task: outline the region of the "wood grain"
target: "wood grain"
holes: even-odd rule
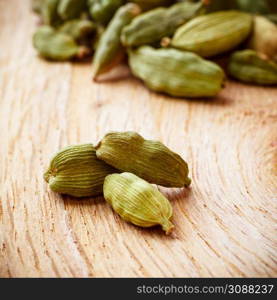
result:
[[[209,101],[190,101],[171,98],[150,92],[137,80],[129,76],[120,80],[107,83],[95,84],[91,82],[91,64],[48,63],[38,58],[31,44],[31,36],[37,19],[30,13],[27,1],[13,0],[0,0],[0,163],[1,192],[0,221],[0,277],[181,277],[249,277],[253,276],[268,277],[277,276],[276,236],[277,154],[277,89],[250,86],[228,81],[226,87],[217,98]],[[174,208],[174,222],[176,226],[176,237],[167,237],[158,228],[147,230],[130,225],[119,219],[102,198],[78,200],[68,197],[62,197],[48,190],[42,176],[51,156],[62,147],[76,143],[96,142],[109,130],[135,130],[147,138],[159,139],[181,155],[188,161],[193,182],[190,189],[161,189],[170,199]]]

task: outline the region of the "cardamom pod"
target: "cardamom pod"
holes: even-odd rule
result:
[[[59,27],[59,32],[65,33],[66,34],[72,37],[75,41],[79,41],[85,38],[89,35],[96,31],[96,26],[92,21],[84,19],[85,20],[79,19],[73,19],[75,20],[70,20],[65,22],[62,26]]]
[[[95,150],[92,144],[81,144],[83,145],[70,146],[65,148],[56,154],[51,161],[49,168],[44,174],[44,178],[49,184],[52,191],[77,197],[96,196],[102,194],[104,180],[107,175],[118,172],[116,170],[102,161],[97,159]]]
[[[137,49],[128,51],[129,57],[129,65],[133,74],[137,77],[143,80],[146,85],[152,90],[160,92],[163,92],[172,96],[183,97],[189,97],[193,98],[197,97],[211,97],[216,95],[221,90],[225,76],[223,71],[219,66],[212,62],[203,59],[194,53],[181,51],[176,49],[167,48],[163,49],[157,49],[147,46],[143,46]]]
[[[74,19],[75,18],[79,18],[82,12],[86,9],[87,1],[88,0],[60,0],[59,2],[58,9],[58,13],[60,17],[64,20]]]
[[[102,24],[108,24],[112,17],[119,7],[123,5],[125,1],[123,0],[88,0],[89,9],[92,19]]]
[[[145,11],[150,10],[157,7],[166,6],[170,5],[174,1],[170,0],[132,0],[128,2],[132,2],[138,4],[144,12]]]
[[[254,19],[254,27],[253,32],[248,42],[247,47],[265,55],[268,59],[272,59],[277,61],[277,26],[266,18],[262,16],[255,16]]]
[[[59,32],[55,31],[52,27],[48,26],[40,26],[37,30],[33,36],[33,44],[36,49],[41,56],[48,59],[60,61],[69,60],[75,57],[82,58],[89,53],[87,47],[80,46],[76,43],[72,37],[64,33]]]
[[[221,11],[212,13],[194,18],[185,24],[178,28],[173,37],[171,44],[174,47],[180,49],[194,52],[204,57],[210,57],[233,49],[246,39],[252,28],[252,18],[249,14],[237,11]]]
[[[109,175],[105,178],[103,190],[105,199],[120,216],[120,217],[126,221],[141,227],[150,227],[158,225],[161,225],[163,230],[168,234],[173,230],[174,226],[170,220],[172,217],[172,207],[169,201],[153,186],[144,180],[131,173],[126,172],[121,174],[115,174]]]
[[[122,29],[125,25],[130,23],[132,19],[140,13],[140,9],[139,6],[133,3],[129,3],[120,7],[117,11],[105,30],[100,39],[94,56],[93,63],[93,78],[96,79],[98,75],[107,71],[120,61],[124,56],[125,52],[123,47],[120,41],[120,34]]]
[[[238,51],[234,53],[231,57],[228,67],[228,73],[235,78],[239,80],[244,82],[257,84],[262,85],[277,85],[277,64],[262,57],[258,53],[253,50],[245,49],[247,50]]]
[[[173,35],[173,34],[178,27],[184,23],[200,13],[203,6],[201,2],[197,3],[185,2],[175,4],[168,8],[157,8],[144,13],[133,19],[133,21],[123,29],[121,36],[121,41],[124,46],[137,46],[147,44],[152,44],[159,41],[164,37]]]
[[[188,177],[188,165],[180,156],[172,151],[160,142],[158,141],[146,140],[141,136],[135,132],[112,132],[105,135],[105,136],[96,147],[96,153],[97,157],[115,168],[124,172],[131,172],[149,182],[168,187],[180,187],[189,186],[191,181]]]
[[[41,15],[43,24],[52,26],[56,26],[60,24],[61,22],[61,20],[59,16],[57,11],[59,3],[60,0],[45,0],[42,4],[41,11]]]

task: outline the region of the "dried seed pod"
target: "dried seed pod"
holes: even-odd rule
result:
[[[60,0],[45,0],[42,5],[41,10],[41,15],[43,23],[43,24],[53,26],[59,25],[61,22],[61,20],[59,16],[57,11]]]
[[[238,51],[234,53],[231,57],[230,62],[228,66],[228,73],[235,78],[239,80],[244,82],[257,84],[262,85],[277,85],[277,64],[262,57],[258,55],[258,53],[252,50],[246,49],[247,50]]]
[[[94,147],[90,144],[72,146],[65,148],[56,154],[51,161],[49,168],[44,174],[44,178],[49,184],[52,191],[77,197],[96,196],[102,194],[104,180],[107,175],[118,172],[116,170],[102,161],[97,159]]]
[[[140,13],[140,9],[139,6],[133,3],[129,3],[119,8],[106,29],[102,35],[100,39],[94,56],[93,63],[93,77],[95,80],[97,76],[109,70],[123,58],[125,53],[124,49],[120,41],[120,34],[122,29],[125,25],[130,23],[132,19]]]
[[[93,20],[94,20],[102,24],[108,24],[112,17],[119,7],[123,5],[125,1],[123,0],[89,0],[88,2],[90,14]]]
[[[121,174],[115,174],[109,175],[105,178],[103,190],[105,199],[120,216],[120,217],[126,221],[141,227],[150,227],[158,225],[161,225],[163,230],[168,234],[173,230],[174,226],[170,221],[172,217],[172,207],[169,201],[153,186],[144,180],[131,173],[126,172]]]
[[[146,85],[152,90],[160,92],[163,92],[172,96],[196,98],[199,97],[214,97],[222,88],[225,76],[223,70],[213,62],[205,60],[196,54],[168,48],[162,49],[157,49],[147,46],[143,46],[135,50],[129,50],[129,65],[133,74],[137,77],[143,80]]]
[[[131,172],[151,183],[153,183],[168,187],[180,187],[189,186],[191,181],[188,177],[188,165],[180,156],[172,151],[160,142],[158,141],[146,140],[141,136],[135,132],[112,132],[105,135],[105,136],[96,147],[96,153],[97,157],[115,168],[124,172]]]
[[[273,59],[277,60],[277,26],[266,18],[261,16],[255,16],[254,19],[254,27],[253,32],[247,44],[247,48],[252,49],[258,52],[263,54],[269,59]]]
[[[201,12],[201,8],[203,7],[202,3],[196,3],[184,2],[175,4],[168,8],[157,8],[144,13],[135,18],[130,24],[123,29],[121,36],[121,41],[124,46],[136,46],[158,42],[164,37],[173,35],[173,34],[178,27],[195,16]]]
[[[172,46],[179,49],[194,52],[204,57],[210,57],[233,49],[246,39],[252,28],[252,16],[246,13],[235,11],[222,11],[196,17],[180,27],[175,33],[171,42]]]
[[[60,61],[69,60],[75,57],[79,58],[83,58],[84,56],[88,54],[88,49],[82,46],[77,45],[73,38],[66,34],[58,32],[49,26],[40,26],[33,36],[33,44],[36,49],[40,55],[47,59]]]
[[[58,13],[60,17],[64,20],[74,19],[75,18],[79,18],[81,14],[87,7],[87,0],[60,0],[58,7]]]
[[[92,21],[84,19],[85,20],[79,19],[76,19],[65,22],[62,26],[59,27],[59,32],[61,32],[71,36],[74,40],[78,41],[83,39],[94,32],[96,30],[96,26]]]

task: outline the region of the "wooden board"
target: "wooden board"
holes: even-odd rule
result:
[[[14,0],[0,0],[0,142],[0,188],[1,195],[0,218],[0,276],[7,277],[178,277],[209,277],[220,276],[224,277],[277,276],[275,219],[276,215],[277,111],[277,89],[249,86],[229,81],[218,98],[208,101],[190,101],[172,98],[150,92],[137,80],[129,76],[120,80],[96,85],[91,82],[91,67],[89,63],[48,63],[38,58],[30,43],[36,19],[30,12],[26,1]],[[42,176],[51,156],[62,147],[73,144],[99,141],[104,134],[111,130],[135,130],[147,138],[159,139],[181,155],[189,164],[192,184],[190,189],[161,189],[169,198],[174,208],[175,237],[165,236],[160,229],[140,229],[121,220],[101,198],[78,200],[68,197],[62,197],[49,190]]]

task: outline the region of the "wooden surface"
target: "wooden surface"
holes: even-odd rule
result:
[[[228,81],[226,88],[216,99],[209,101],[190,101],[175,99],[149,92],[141,83],[130,76],[121,80],[102,84],[92,84],[90,64],[48,63],[38,58],[31,44],[31,36],[37,19],[29,12],[28,1],[14,0],[0,0],[0,142],[0,187],[1,195],[0,218],[0,276],[5,277],[166,277],[204,277],[220,276],[224,277],[277,276],[276,251],[276,203],[277,89],[250,86]],[[160,229],[140,229],[119,219],[101,197],[79,201],[69,197],[62,197],[49,190],[42,176],[51,156],[62,147],[76,143],[96,142],[109,130],[135,130],[147,138],[159,139],[184,157],[189,163],[192,184],[190,189],[161,190],[168,196],[174,208],[175,237],[166,237]]]

